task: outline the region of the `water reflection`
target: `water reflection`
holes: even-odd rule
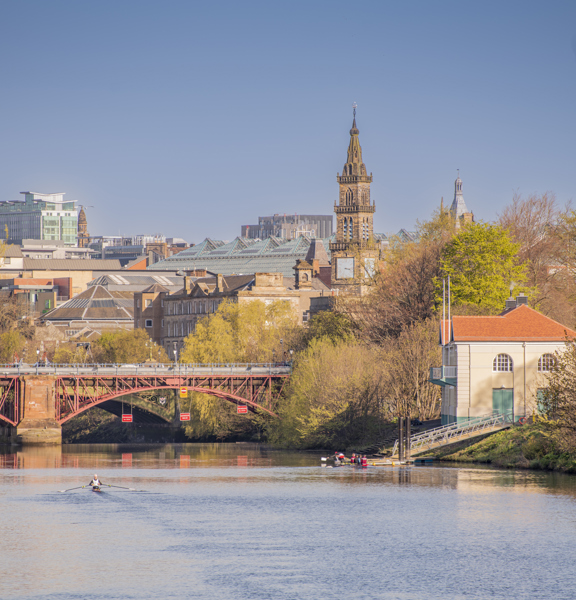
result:
[[[411,486],[469,491],[509,488],[517,492],[543,492],[576,496],[576,476],[558,473],[518,470],[499,470],[480,465],[454,465],[450,463],[438,463],[432,466],[391,466],[361,468],[347,466],[335,469],[321,462],[319,454],[313,453],[280,451],[268,446],[248,443],[226,444],[98,444],[13,448],[8,446],[0,447],[0,469],[68,469],[102,473],[109,469],[138,470],[145,469],[190,471],[195,480],[202,476],[197,469],[276,469],[284,467],[302,468],[290,475],[299,479],[329,479],[341,485],[380,485]],[[259,474],[251,473],[253,478],[271,477],[284,478],[286,473],[265,471]],[[224,480],[237,474],[217,475]]]
[[[576,582],[571,556],[576,542],[576,477],[557,474],[451,466],[340,468],[321,467],[319,454],[282,452],[263,446],[244,444],[190,444],[186,445],[66,446],[59,448],[4,449],[0,456],[0,499],[3,517],[0,598],[14,600],[53,600],[57,598],[87,598],[95,600],[182,598],[233,600],[305,599],[404,600],[518,599],[551,600],[570,598]],[[83,489],[60,494],[56,491],[84,484],[95,471],[106,483],[146,490],[142,493],[115,488],[99,494]]]

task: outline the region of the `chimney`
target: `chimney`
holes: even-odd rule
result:
[[[522,293],[521,293],[517,296],[516,300],[516,304],[517,306],[524,305],[528,305],[528,297],[526,296]]]
[[[319,259],[313,259],[312,262],[313,272],[314,276],[318,275],[320,271],[320,264]]]
[[[217,278],[216,291],[218,293],[223,293],[224,289],[224,278],[222,274],[217,274]]]
[[[516,305],[516,300],[512,297],[511,297],[506,300],[505,309],[506,310],[510,310],[516,308],[517,304]]]
[[[184,289],[187,294],[191,292],[192,288],[192,279],[190,276],[186,275],[185,277],[184,275]]]

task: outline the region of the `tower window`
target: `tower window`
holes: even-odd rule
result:
[[[351,189],[349,187],[346,192],[346,205],[352,205],[353,201],[353,193]]]

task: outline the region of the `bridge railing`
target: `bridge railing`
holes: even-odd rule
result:
[[[495,412],[491,414],[475,417],[471,417],[464,421],[458,423],[454,423],[429,430],[410,437],[410,452],[421,452],[425,450],[430,449],[434,446],[445,445],[455,442],[464,437],[473,433],[480,435],[484,432],[491,430],[496,427],[514,423],[514,417],[513,413],[503,412],[505,413]],[[393,457],[398,454],[399,440],[396,440],[392,454]]]
[[[34,374],[59,375],[127,375],[147,376],[158,375],[189,376],[196,375],[282,375],[291,373],[292,365],[288,362],[280,363],[212,363],[202,364],[168,363],[116,364],[49,364],[43,363],[29,364],[21,363],[0,365],[0,374],[8,376]]]

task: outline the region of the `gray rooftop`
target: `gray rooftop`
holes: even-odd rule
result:
[[[160,269],[169,269],[194,270],[205,269],[211,272],[225,275],[242,274],[251,274],[259,272],[279,272],[286,276],[293,276],[293,268],[297,259],[304,259],[308,252],[311,242],[307,237],[302,236],[288,241],[281,238],[273,237],[262,240],[256,240],[239,237],[230,242],[215,241],[208,238],[199,244],[148,267],[148,272]],[[330,238],[317,240],[324,245],[324,249],[327,254]]]

